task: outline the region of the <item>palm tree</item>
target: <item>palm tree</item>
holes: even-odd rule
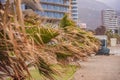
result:
[[[77,59],[81,59],[81,57],[87,57],[89,52],[90,53],[95,52],[94,47],[97,51],[97,48],[99,44],[98,42],[91,33],[87,32],[76,27],[75,26],[73,22],[70,19],[70,22],[66,16],[61,23],[64,24],[64,20],[66,23],[66,18],[69,23],[65,24],[62,28],[57,28],[60,30],[56,30],[48,27],[46,29],[44,26],[40,27],[37,23],[34,23],[37,25],[31,25],[35,27],[27,28],[25,28],[24,20],[22,12],[20,7],[22,2],[20,1],[22,0],[14,0],[14,2],[10,4],[10,0],[7,0],[5,6],[4,4],[4,8],[2,4],[1,3],[0,9],[1,7],[0,16],[0,79],[2,79],[5,77],[9,77],[13,79],[11,80],[24,80],[27,78],[31,79],[31,75],[30,75],[28,67],[32,65],[33,66],[34,65],[39,71],[42,74],[51,80],[54,80],[54,77],[50,74],[54,74],[56,71],[52,69],[51,68],[49,64],[54,61],[57,60],[60,62],[68,61],[70,59],[68,58],[74,59],[79,58]],[[36,1],[29,0],[23,0],[23,3],[27,3],[28,5],[28,1],[30,1],[30,3]],[[30,20],[25,21],[28,22],[26,21],[31,22]],[[33,21],[36,22],[37,22],[38,21]]]
[[[27,78],[31,78],[31,76],[28,69],[29,64],[27,63],[32,63],[33,65],[37,67],[40,72],[41,73],[45,76],[53,80],[53,77],[51,77],[51,74],[55,72],[49,67],[48,63],[45,62],[42,55],[40,53],[37,47],[36,46],[32,46],[34,45],[32,40],[27,39],[27,37],[25,29],[24,21],[21,9],[21,0],[14,0],[14,2],[12,3],[10,3],[10,0],[7,0],[5,4],[6,5],[0,5],[1,10],[0,15],[0,48],[0,78],[3,79],[7,77],[9,77],[13,79],[14,80],[23,80]]]

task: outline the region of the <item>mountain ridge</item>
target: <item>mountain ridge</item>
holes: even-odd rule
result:
[[[79,0],[78,3],[78,12],[79,16],[78,14],[79,20],[80,22],[85,23],[87,24],[87,28],[91,30],[93,30],[100,26],[101,24],[102,26],[101,21],[101,11],[105,9],[112,9],[110,7],[103,3],[95,0],[90,1],[92,0]]]

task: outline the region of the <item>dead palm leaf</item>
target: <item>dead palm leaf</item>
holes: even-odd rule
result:
[[[22,3],[26,4],[26,5],[34,10],[44,11],[43,10],[41,6],[40,1],[41,0],[22,0]]]

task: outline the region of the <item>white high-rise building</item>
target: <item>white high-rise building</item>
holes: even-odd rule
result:
[[[78,25],[78,4],[77,0],[72,0],[71,7],[72,7],[71,11],[72,10],[71,12],[72,18]]]
[[[119,29],[120,29],[119,24],[119,18],[116,11],[114,10],[103,10],[102,13],[102,23],[107,29],[108,30],[112,30],[114,34],[115,33],[119,33],[120,32]]]
[[[119,31],[118,33],[120,34],[120,14],[119,12],[118,19]]]

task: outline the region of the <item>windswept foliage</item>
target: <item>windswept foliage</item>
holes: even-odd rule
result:
[[[21,4],[20,0],[15,0],[15,4],[10,4],[10,2],[11,1],[7,0],[5,4],[3,6],[1,3],[0,8],[1,8],[0,17],[0,79],[5,79],[9,77],[10,79],[15,80],[25,80],[27,78],[31,79],[31,76],[29,72],[29,68],[27,67],[31,66],[29,65],[36,66],[44,76],[47,76],[47,78],[53,79],[52,74],[48,74],[51,73],[53,71],[50,67],[48,68],[49,65],[48,62],[45,61],[46,55],[42,55],[44,54],[44,51],[40,50],[35,44],[34,46],[34,41],[30,39],[28,39],[26,32],[24,23],[24,19],[22,15],[21,8],[20,9]],[[46,66],[48,67],[43,67]]]
[[[82,59],[88,56],[88,55],[96,53],[99,48],[99,41],[94,37],[92,33],[88,32],[85,31],[80,29],[81,28],[73,27],[67,27],[65,31],[64,30],[59,33],[63,33],[59,35],[55,38],[57,40],[57,44],[56,45],[57,49],[55,53],[57,53],[58,56],[59,54],[58,58],[61,54],[61,57],[64,56],[62,57],[67,59],[67,60],[71,58],[71,60],[77,59],[79,59],[77,60]]]
[[[52,28],[44,27],[29,27],[31,28],[27,28],[26,30],[30,37],[31,36],[33,38],[36,44],[44,44],[50,42],[52,38],[55,38],[59,33],[53,29]]]
[[[24,18],[20,7],[21,5],[21,0],[14,0],[14,4],[10,4],[10,0],[7,0],[5,5],[0,4],[1,11],[0,12],[0,79],[5,79],[9,77],[12,80],[19,80],[32,79],[31,75],[29,71],[29,67],[35,67],[38,71],[39,69],[39,73],[46,77],[46,78],[51,80],[55,80],[53,74],[57,73],[58,75],[58,72],[49,65],[54,64],[61,63],[68,64],[74,61],[88,57],[89,55],[94,53],[98,50],[99,46],[99,42],[96,38],[95,39],[93,34],[84,30],[79,29],[81,28],[76,27],[75,23],[71,20],[65,15],[61,21],[60,26],[58,29],[54,29],[46,26],[42,24],[42,19],[40,22],[40,18],[41,17],[37,18],[36,14],[33,19],[33,16],[24,16]]]
[[[66,26],[71,26],[75,27],[75,22],[69,18],[67,14],[65,14],[60,23],[60,27],[63,28],[68,27]]]
[[[117,40],[118,45],[120,42],[120,35],[118,33],[114,33],[110,30],[109,30],[105,32],[107,33],[106,34],[108,38],[108,43],[110,46],[110,39],[112,38],[116,38]]]

